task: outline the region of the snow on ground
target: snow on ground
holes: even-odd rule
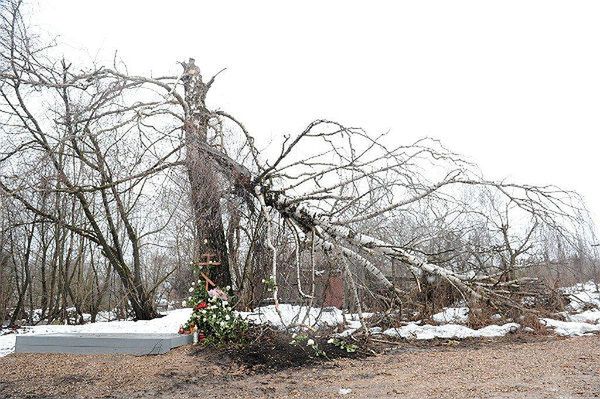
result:
[[[587,323],[583,322],[567,321],[562,321],[544,318],[539,320],[549,328],[553,329],[556,334],[562,336],[579,336],[591,333],[600,331],[600,325]]]
[[[561,288],[562,293],[569,294],[571,301],[570,299],[569,307],[574,311],[581,311],[586,306],[593,306],[600,309],[600,293],[598,289],[598,285],[592,281],[587,281],[589,282],[575,284],[574,286],[570,287]]]
[[[507,333],[516,331],[521,326],[516,323],[509,323],[502,325],[492,325],[476,330],[467,327],[462,325],[454,324],[448,324],[437,326],[427,324],[422,326],[415,323],[411,323],[402,327],[385,330],[383,334],[394,338],[419,339],[417,340],[440,338],[449,339],[453,338],[457,339],[487,337],[498,337],[506,335]]]
[[[560,288],[561,292],[570,296],[569,311],[564,313],[566,321],[555,320],[547,318],[539,320],[558,335],[565,336],[577,336],[600,331],[600,294],[597,283],[590,281],[583,283],[578,283],[571,287]],[[479,330],[473,330],[457,324],[462,324],[468,321],[469,308],[464,307],[449,307],[431,317],[434,321],[444,325],[438,326],[425,325],[423,326],[413,323],[398,329],[390,329],[382,332],[386,335],[411,339],[454,338],[458,338],[505,335],[508,331],[505,326],[519,326],[514,323],[506,324],[502,326],[488,326]],[[589,310],[582,309],[596,306],[597,309]]]
[[[179,326],[185,323],[189,317],[191,312],[189,308],[168,311],[164,317],[151,320],[99,322],[81,325],[41,325],[25,328],[18,330],[18,334],[42,334],[65,333],[177,333]],[[0,357],[13,352],[16,339],[16,334],[5,334],[0,337]]]
[[[580,313],[574,314],[567,314],[566,317],[567,321],[574,322],[582,322],[586,323],[597,324],[600,320],[600,310],[588,310]]]
[[[468,319],[469,307],[458,307],[454,308],[450,307],[445,309],[441,312],[437,313],[432,316],[433,320],[438,323],[465,323]]]
[[[549,328],[553,329],[557,335],[566,336],[577,336],[600,331],[600,294],[598,290],[598,285],[592,281],[575,284],[574,286],[561,288],[560,291],[569,295],[570,302],[568,306],[569,312],[565,312],[565,317],[566,321],[562,321],[545,318],[540,321]],[[595,307],[596,309],[583,310],[583,308]]]
[[[302,306],[287,304],[279,304],[279,314],[274,305],[270,305],[255,309],[253,312],[240,312],[239,314],[245,319],[256,324],[268,324],[274,327],[280,328],[291,325],[298,324],[303,324],[316,327],[333,326],[338,325],[344,322],[342,311],[336,308],[310,308]]]
[[[258,308],[251,312],[239,312],[242,318],[256,324],[268,324],[277,328],[283,328],[300,324],[317,328],[329,326],[333,326],[344,325],[351,329],[356,329],[360,328],[360,322],[357,314],[347,314],[334,307],[318,308],[287,304],[279,304],[279,311],[278,313],[274,305],[270,305]],[[367,318],[372,316],[372,313],[364,313],[363,317]]]

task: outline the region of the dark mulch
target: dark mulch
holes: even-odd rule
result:
[[[318,347],[319,351],[305,344],[291,344],[292,337],[290,333],[263,326],[250,326],[239,343],[218,347],[208,344],[198,346],[193,353],[201,356],[212,355],[223,366],[232,363],[257,373],[271,373],[287,369],[313,365],[341,358],[349,358],[358,359],[367,357],[377,353],[369,349],[365,340],[349,338],[348,342],[357,346],[356,351],[350,352],[333,344],[327,342],[330,338],[328,334],[308,334]]]

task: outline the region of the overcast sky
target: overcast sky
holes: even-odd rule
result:
[[[206,76],[227,67],[211,91],[209,103],[236,115],[258,139],[266,139],[296,131],[315,118],[328,118],[375,133],[390,130],[400,144],[425,136],[437,137],[453,150],[474,159],[488,176],[536,184],[554,184],[583,193],[598,225],[600,212],[599,158],[600,99],[600,1],[566,1],[412,1],[302,1],[295,4],[282,1],[117,1],[45,0],[38,3],[34,22],[45,30],[61,36],[59,40],[75,49],[86,49],[90,57],[103,60],[117,50],[133,71],[159,75],[180,73],[177,62],[194,56]]]

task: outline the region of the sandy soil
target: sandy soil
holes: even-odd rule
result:
[[[342,359],[316,366],[284,370],[270,374],[256,374],[214,354],[193,355],[190,348],[181,348],[160,356],[135,357],[123,355],[89,356],[14,354],[0,359],[0,398],[154,398],[201,397],[254,398],[258,397],[337,398],[586,398],[600,397],[600,336],[589,336],[569,339],[547,338],[514,338],[510,340],[490,341],[419,343],[403,343],[395,346],[386,353],[365,359]],[[339,388],[351,388],[352,392],[344,396],[339,393]]]

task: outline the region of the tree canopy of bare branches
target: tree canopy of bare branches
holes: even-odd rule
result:
[[[322,262],[337,264],[352,284],[354,300],[360,302],[354,279],[385,296],[400,296],[402,289],[391,276],[397,273],[413,277],[418,287],[423,276],[432,276],[448,283],[466,299],[483,299],[497,303],[518,303],[511,297],[524,277],[518,271],[540,261],[549,237],[558,237],[565,247],[586,247],[593,234],[583,202],[576,193],[549,186],[538,186],[486,179],[473,164],[429,137],[406,145],[385,134],[375,136],[330,120],[316,120],[296,135],[284,135],[274,155],[260,146],[242,122],[224,110],[210,110],[205,101],[218,74],[207,79],[193,59],[183,62],[180,76],[134,76],[116,59],[112,65],[78,65],[63,58],[53,58],[52,48],[29,32],[21,14],[21,1],[3,2],[0,38],[0,110],[2,143],[0,149],[0,191],[3,196],[3,253],[13,253],[18,297],[21,308],[31,280],[29,264],[53,265],[52,278],[62,280],[64,296],[78,297],[69,288],[84,264],[90,265],[90,277],[96,279],[94,298],[101,298],[110,275],[116,273],[135,316],[141,319],[157,316],[154,301],[158,290],[175,270],[164,270],[152,276],[148,267],[149,259],[158,259],[157,247],[183,248],[182,239],[193,242],[189,251],[177,261],[177,269],[207,251],[218,254],[223,266],[211,272],[218,285],[233,285],[243,298],[255,289],[258,271],[272,283],[274,302],[278,302],[282,276],[294,275],[299,297],[313,300],[315,277]],[[43,308],[48,307],[47,269],[42,269]],[[302,287],[308,274],[312,288]],[[22,241],[17,245],[8,232]]]

